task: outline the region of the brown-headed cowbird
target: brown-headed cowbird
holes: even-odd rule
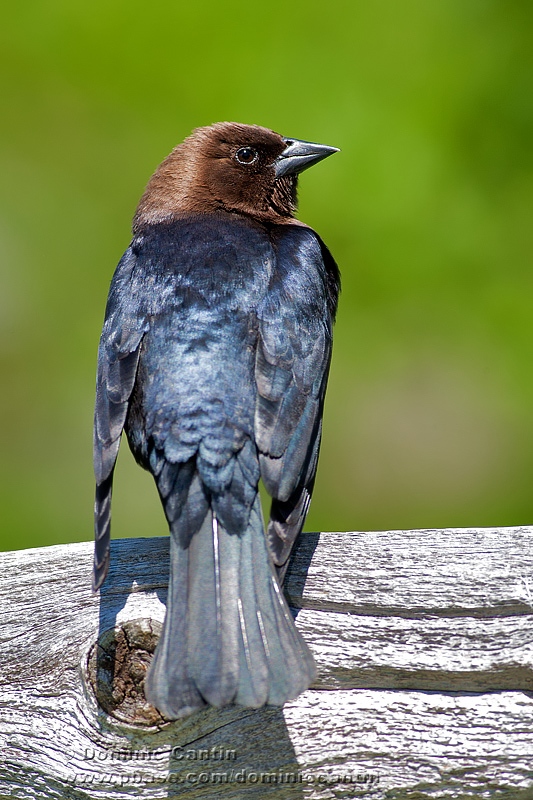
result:
[[[295,626],[281,590],[289,555],[307,514],[317,466],[323,405],[332,346],[332,329],[339,289],[339,270],[325,245],[312,229],[295,220],[297,173],[337,151],[331,147],[285,138],[263,127],[226,122],[196,130],[163,161],[149,182],[133,220],[133,238],[112,279],[99,350],[94,445],[96,483],[94,588],[102,586],[109,564],[110,507],[113,472],[123,428],[137,462],[154,476],[170,529],[170,577],[166,617],[161,638],[146,679],[146,698],[169,718],[180,718],[207,704],[281,705],[307,688],[316,674],[312,656]],[[268,529],[265,534],[258,490],[260,477],[273,499]]]

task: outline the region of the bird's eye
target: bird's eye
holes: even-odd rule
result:
[[[258,151],[254,148],[246,146],[238,149],[235,155],[237,161],[242,164],[249,165],[253,163],[257,160],[258,156]]]

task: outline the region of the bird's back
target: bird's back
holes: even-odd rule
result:
[[[150,447],[156,447],[170,462],[183,462],[198,453],[200,474],[204,465],[206,483],[213,483],[212,461],[217,460],[221,473],[231,456],[242,447],[246,438],[253,438],[254,412],[257,389],[253,375],[258,333],[257,310],[267,293],[275,261],[268,233],[263,227],[230,215],[196,215],[170,224],[155,226],[134,244],[137,262],[133,280],[150,286],[151,301],[150,326],[143,339],[136,381],[126,428],[133,451],[140,463],[149,468]]]

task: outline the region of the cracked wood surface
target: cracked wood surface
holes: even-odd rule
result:
[[[316,656],[319,675],[316,686],[282,709],[208,709],[184,721],[157,725],[127,724],[99,709],[87,671],[87,658],[99,634],[134,620],[154,620],[150,632],[163,620],[168,573],[168,538],[113,541],[111,572],[100,597],[90,594],[92,544],[84,543],[0,554],[2,615],[0,677],[0,796],[12,798],[125,798],[222,797],[228,800],[272,794],[280,798],[425,798],[510,797],[525,800],[533,796],[533,528],[511,528],[304,534],[288,573],[286,592],[297,613],[297,623]]]

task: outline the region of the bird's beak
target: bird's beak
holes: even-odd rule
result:
[[[339,152],[339,148],[294,139],[284,138],[286,147],[274,163],[276,178],[290,174],[297,174],[334,153]]]

